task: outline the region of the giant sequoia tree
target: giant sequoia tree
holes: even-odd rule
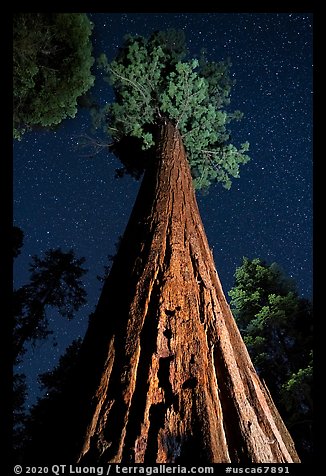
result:
[[[115,93],[115,102],[106,106],[102,112],[105,128],[112,140],[112,148],[122,161],[124,170],[138,176],[145,171],[139,193],[117,255],[105,284],[96,310],[92,317],[82,346],[78,372],[71,382],[70,398],[64,411],[64,432],[60,424],[60,442],[56,439],[52,455],[85,464],[115,462],[134,463],[227,462],[295,462],[299,461],[291,438],[279,415],[267,390],[257,376],[223,293],[196,203],[194,188],[206,188],[216,180],[229,189],[232,177],[239,177],[239,164],[247,162],[248,143],[236,148],[230,141],[227,124],[241,114],[227,112],[232,83],[229,73],[229,64],[185,59],[185,52],[179,37],[170,33],[157,33],[147,40],[141,37],[128,38],[111,64],[102,55],[100,63],[107,73]],[[47,452],[52,447],[47,440]]]

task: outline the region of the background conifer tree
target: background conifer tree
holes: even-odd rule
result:
[[[32,129],[57,126],[64,119],[68,117],[75,117],[77,110],[77,99],[85,93],[94,84],[94,77],[90,71],[93,64],[91,37],[92,25],[85,13],[15,13],[13,19],[13,128],[14,138],[20,139],[25,132]]]
[[[280,412],[290,430],[303,461],[309,461],[312,457],[312,340],[312,306],[310,301],[299,296],[293,283],[276,263],[269,264],[259,259],[252,259],[244,258],[241,266],[237,268],[235,275],[235,285],[230,292],[232,311],[254,364],[261,378],[265,381]]]

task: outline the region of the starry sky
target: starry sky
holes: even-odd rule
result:
[[[244,256],[278,263],[295,282],[301,295],[310,299],[312,295],[312,96],[313,62],[312,55],[313,13],[89,13],[93,26],[94,57],[103,52],[112,60],[125,34],[150,35],[153,31],[172,28],[184,30],[190,54],[195,56],[205,47],[209,59],[217,61],[230,57],[232,64],[231,72],[236,81],[231,96],[230,110],[240,109],[245,116],[239,123],[231,123],[232,142],[236,145],[249,140],[251,161],[240,169],[240,179],[235,179],[229,192],[218,184],[214,185],[207,196],[198,195],[197,199],[210,246],[213,250],[216,266],[226,295],[234,284],[234,273]],[[28,404],[34,403],[38,394],[37,375],[52,369],[65,349],[77,337],[85,334],[89,315],[95,308],[103,284],[95,277],[102,275],[109,256],[115,253],[115,245],[126,226],[140,183],[127,176],[122,179],[114,178],[119,161],[105,150],[90,158],[80,145],[82,134],[92,134],[88,110],[80,109],[75,119],[66,119],[56,131],[38,131],[25,134],[21,142],[14,142],[14,224],[24,230],[24,244],[21,255],[16,259],[14,270],[15,288],[28,282],[28,265],[32,257],[52,248],[73,249],[78,257],[84,256],[89,271],[84,279],[89,301],[69,323],[55,313],[49,314],[57,345],[53,347],[51,339],[30,350],[19,370],[26,373],[29,390]],[[113,93],[95,68],[96,81],[91,93],[102,103],[110,101]]]

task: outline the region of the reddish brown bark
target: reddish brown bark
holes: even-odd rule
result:
[[[170,123],[162,128],[155,158],[145,174],[142,185],[117,257],[86,335],[83,350],[85,387],[83,413],[86,425],[76,460],[81,463],[92,462],[156,463],[205,462],[299,462],[293,442],[278,413],[267,390],[258,378],[225,298],[201,220],[194,192],[188,163],[179,133]]]

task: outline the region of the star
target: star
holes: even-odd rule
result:
[[[214,259],[226,295],[233,285],[235,269],[240,266],[243,256],[278,262],[294,279],[301,294],[309,298],[312,292],[312,22],[312,14],[303,13],[169,13],[157,14],[135,13],[91,13],[90,18],[94,25],[94,57],[103,52],[112,60],[125,34],[150,35],[153,30],[181,28],[185,33],[190,55],[197,55],[205,47],[211,60],[218,61],[230,57],[232,64],[231,73],[236,81],[230,96],[230,110],[242,110],[244,119],[230,124],[232,139],[237,145],[249,140],[251,161],[242,168],[229,192],[214,185],[207,196],[198,195],[198,203],[210,247],[214,249]],[[28,282],[28,266],[32,255],[39,255],[50,248],[74,249],[77,256],[85,256],[89,271],[85,278],[85,286],[88,293],[88,303],[69,324],[53,317],[51,324],[58,342],[55,353],[51,345],[45,345],[37,350],[37,358],[30,353],[24,368],[30,380],[29,406],[39,394],[36,375],[53,367],[66,347],[77,337],[84,335],[89,317],[99,299],[101,284],[95,277],[102,274],[109,254],[114,255],[119,237],[123,234],[141,183],[127,177],[118,180],[114,178],[119,161],[105,150],[92,158],[84,158],[78,137],[91,131],[88,111],[80,109],[75,118],[65,119],[56,131],[36,131],[25,134],[21,142],[14,144],[14,221],[25,233],[24,247],[15,264],[15,286]],[[103,79],[103,75],[94,68],[97,79],[91,95],[102,104],[111,99],[110,87]]]

